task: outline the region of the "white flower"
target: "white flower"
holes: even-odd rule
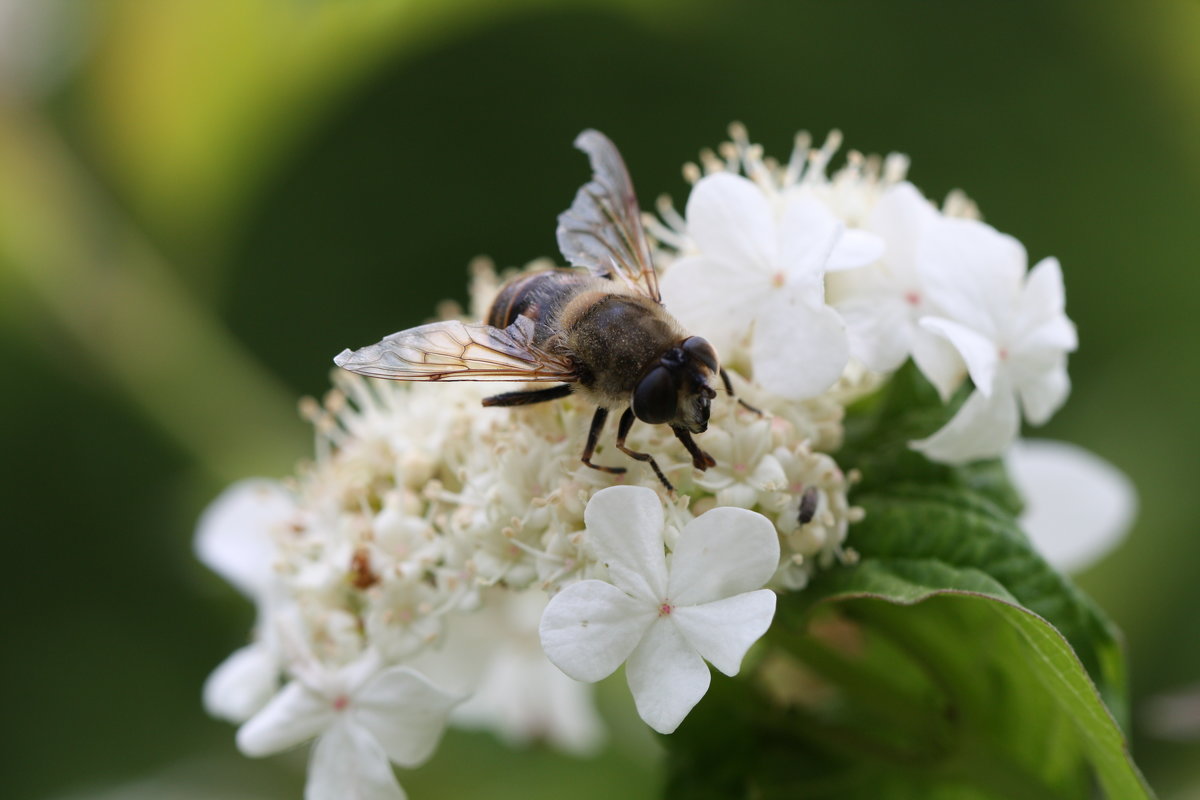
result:
[[[259,601],[267,594],[275,579],[274,567],[278,558],[275,537],[278,530],[291,524],[298,514],[294,495],[277,482],[265,479],[246,479],[230,486],[207,508],[199,520],[194,544],[198,558],[251,599]]]
[[[929,287],[930,300],[944,315],[924,318],[920,325],[946,339],[960,354],[976,387],[953,419],[934,435],[911,444],[930,458],[948,463],[959,463],[1001,455],[1016,437],[1020,423],[1018,398],[1025,417],[1033,424],[1043,424],[1062,404],[1070,390],[1065,358],[1077,345],[1075,328],[1064,312],[1064,292],[1060,267],[1055,258],[1045,258],[1026,274],[1026,253],[1020,243],[979,222],[944,219],[938,226],[937,236],[930,236],[921,258],[933,264],[941,277],[937,285]]]
[[[911,355],[918,367],[946,398],[960,382],[964,372],[961,359],[941,336],[918,325],[922,317],[940,313],[931,305],[928,288],[940,276],[920,259],[922,245],[941,219],[937,210],[911,183],[902,182],[885,189],[867,220],[865,228],[881,236],[887,246],[881,261],[862,269],[839,272],[831,276],[831,293],[838,297],[833,304],[847,323],[851,354],[872,371],[893,372]]]
[[[668,566],[663,544],[664,512],[657,494],[645,488],[617,486],[594,494],[585,511],[588,539],[599,560],[607,566],[612,582],[586,580],[571,585],[552,598],[542,617],[540,631],[542,646],[551,661],[570,677],[587,682],[601,680],[626,661],[626,677],[642,720],[661,733],[672,732],[707,691],[711,678],[705,660],[727,675],[736,675],[746,650],[767,630],[774,615],[776,598],[771,590],[758,589],[770,579],[779,562],[779,546],[774,526],[760,514],[737,508],[717,508],[693,520],[682,530]]]
[[[277,691],[283,666],[282,657],[272,641],[257,640],[239,649],[226,658],[206,679],[202,694],[205,710],[212,716],[236,723],[245,722],[262,708]]]
[[[294,496],[278,482],[262,479],[247,479],[228,487],[206,510],[200,519],[194,544],[200,560],[256,602],[258,617],[254,641],[233,653],[210,674],[203,687],[203,703],[209,714],[233,722],[244,722],[265,705],[278,688],[284,661],[274,629],[278,613],[271,610],[271,605],[280,601],[275,566],[278,556],[274,536],[294,522],[298,513]]]
[[[771,392],[790,398],[813,397],[831,386],[841,375],[849,356],[846,328],[838,313],[825,304],[823,278],[827,271],[863,266],[878,258],[883,248],[879,238],[862,231],[849,231],[808,189],[796,185],[773,197],[749,179],[723,172],[702,178],[691,191],[686,208],[687,233],[699,252],[681,257],[663,277],[662,290],[667,308],[688,328],[710,340],[719,351],[728,354],[749,335],[754,379]]]
[[[1070,443],[1049,440],[1021,439],[1009,451],[1005,459],[1011,478],[1026,504],[1019,521],[1035,547],[1054,567],[1067,572],[1080,572],[1118,545],[1132,525],[1138,505],[1136,490],[1126,476],[1106,461],[1088,451]]]
[[[716,460],[718,464],[695,478],[696,485],[715,493],[717,506],[753,507],[766,492],[776,490],[786,485],[787,479],[781,466],[771,452],[773,448],[772,423],[768,418],[739,419],[729,415],[729,427],[710,428],[705,437],[705,447]]]
[[[260,757],[276,753],[318,736],[310,764],[305,796],[307,800],[394,800],[405,797],[388,762],[411,768],[428,760],[442,735],[448,713],[462,698],[439,689],[410,667],[396,666],[381,670],[378,655],[370,652],[336,671],[310,662],[300,677],[287,685],[271,702],[237,731],[238,748],[247,756]]]
[[[593,755],[605,737],[604,726],[596,710],[591,686],[570,679],[545,658],[538,636],[538,624],[548,598],[541,592],[491,588],[485,593],[486,605],[477,613],[456,618],[449,628],[444,645],[421,663],[430,665],[428,672],[439,676],[439,681],[457,680],[447,686],[472,690],[472,695],[452,712],[451,723],[462,728],[492,730],[505,742],[515,747],[543,741],[561,750],[578,755]]]

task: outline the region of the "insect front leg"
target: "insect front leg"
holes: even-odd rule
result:
[[[718,370],[725,389],[728,395],[733,398],[743,407],[759,416],[763,416],[761,410],[747,403],[736,395],[733,389],[730,377],[726,370],[723,366]]]
[[[630,408],[624,412],[619,423],[616,444],[619,449],[629,456],[639,461],[648,462],[663,485],[671,492],[675,491],[673,486],[666,477],[650,454],[634,451],[625,446],[625,440],[635,420],[634,411]]]
[[[676,427],[672,427],[673,432],[692,456],[694,467],[704,472],[709,467],[717,465],[715,459],[709,454],[701,449],[696,443],[687,429]]]
[[[591,459],[608,414],[607,407],[598,407],[593,417],[588,434],[584,452],[581,459],[583,463],[593,469],[614,474],[621,474],[627,471],[624,467],[612,467],[593,464]]]

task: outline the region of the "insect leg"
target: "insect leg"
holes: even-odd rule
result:
[[[754,413],[759,416],[763,416],[761,410],[747,403],[743,400],[735,395],[729,375],[724,367],[720,367],[719,373],[725,389],[728,395],[736,399],[741,406]]]
[[[716,465],[715,459],[709,454],[701,449],[695,442],[688,430],[680,427],[671,427],[674,433],[692,456],[694,467],[704,472],[709,467]]]
[[[627,470],[623,467],[612,467],[593,464],[590,460],[593,454],[601,431],[607,418],[608,410],[603,407],[598,407],[593,417],[588,434],[584,452],[581,459],[584,464],[594,469],[619,475]]]
[[[663,485],[671,492],[675,491],[673,486],[665,476],[651,455],[647,453],[636,452],[626,447],[625,440],[635,420],[632,408],[627,408],[619,423],[616,444],[619,449],[629,456],[639,461],[648,462]]]
[[[557,386],[535,390],[514,391],[484,398],[482,402],[483,406],[488,407],[499,406],[499,407],[527,405],[560,399],[571,394],[572,388],[570,384],[562,384]]]

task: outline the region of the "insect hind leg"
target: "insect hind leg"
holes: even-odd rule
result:
[[[571,384],[562,384],[557,386],[535,390],[523,390],[504,393],[488,397],[483,399],[482,405],[486,407],[507,407],[528,405],[555,400],[568,396],[572,391]]]

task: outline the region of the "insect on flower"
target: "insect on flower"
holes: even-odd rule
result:
[[[557,386],[498,394],[482,401],[485,406],[517,406],[555,400],[576,392],[596,406],[581,459],[588,467],[610,473],[624,473],[624,467],[598,465],[591,461],[609,411],[622,410],[615,445],[629,457],[648,463],[668,491],[674,489],[650,453],[633,451],[625,443],[634,421],[669,425],[702,472],[717,462],[691,438],[707,429],[716,376],[732,397],[733,389],[713,347],[702,337],[689,335],[662,305],[658,283],[631,178],[615,145],[601,133],[589,129],[578,136],[574,145],[588,155],[594,177],[579,190],[570,208],[558,217],[557,241],[564,258],[576,268],[551,269],[518,276],[502,286],[483,323],[441,321],[394,333],[375,344],[336,356],[336,365],[366,376],[396,380],[558,382]]]

